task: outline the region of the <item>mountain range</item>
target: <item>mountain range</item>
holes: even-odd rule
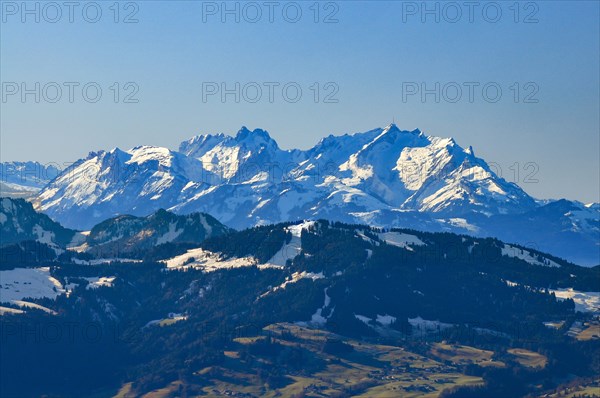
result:
[[[600,224],[598,204],[585,205],[574,201],[537,201],[518,186],[499,177],[482,158],[477,158],[472,147],[462,148],[453,139],[429,136],[418,130],[404,131],[392,125],[352,135],[327,136],[309,150],[282,150],[265,130],[241,128],[236,135],[199,135],[181,143],[178,152],[162,147],[140,146],[125,151],[118,148],[108,151],[91,152],[86,158],[79,160],[46,184],[32,200],[37,208],[68,228],[85,230],[106,219],[120,215],[146,216],[160,209],[167,209],[177,214],[208,213],[230,228],[241,229],[253,226],[306,219],[322,219],[384,227],[400,227],[435,232],[454,232],[483,237],[489,236],[539,249],[583,265],[600,264]]]
[[[42,164],[38,162],[30,161],[26,162],[4,162],[0,163],[0,196],[21,197],[32,197],[43,187],[60,173],[60,165],[56,164]]]

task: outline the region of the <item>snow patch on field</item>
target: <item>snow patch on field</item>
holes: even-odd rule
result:
[[[391,245],[403,248],[409,250],[413,250],[411,246],[421,246],[426,244],[416,236],[398,232],[386,232],[384,233],[379,233],[378,235],[380,239]]]
[[[575,306],[575,310],[581,312],[591,312],[596,313],[600,312],[600,292],[582,292],[574,290],[571,288],[566,289],[550,290],[550,292],[554,293],[557,299],[573,299]]]
[[[373,239],[367,236],[362,230],[358,229],[355,232],[358,237],[359,237],[370,244],[377,246],[379,246],[380,242]]]
[[[451,218],[447,220],[442,220],[446,222],[454,227],[461,228],[474,233],[479,232],[480,228],[474,225],[470,224],[469,224],[467,220],[463,218]]]
[[[287,277],[285,281],[281,284],[273,288],[262,294],[259,298],[261,298],[267,295],[280,289],[286,289],[287,285],[295,283],[303,279],[310,279],[314,281],[320,279],[324,278],[323,272],[315,273],[303,271],[304,272],[297,272],[293,273],[290,277]]]
[[[559,329],[564,325],[564,321],[546,321],[548,322],[543,322],[544,326],[545,326],[549,328],[558,330]]]
[[[37,224],[33,227],[33,231],[37,236],[37,240],[38,242],[46,244],[52,246],[54,245],[53,240],[54,242],[54,234],[53,232],[44,230],[42,227]]]
[[[386,315],[377,315],[376,321],[382,325],[387,326],[388,326],[395,322],[397,318],[390,315],[384,314]]]
[[[303,230],[307,230],[315,224],[315,221],[305,221],[305,222],[295,225],[290,226],[286,228],[293,236],[300,238]]]
[[[283,247],[266,263],[273,265],[282,267],[286,265],[287,261],[296,257],[302,251],[301,242],[301,238],[302,230],[305,230],[314,225],[315,221],[308,221],[297,225],[293,225],[285,228],[286,232],[291,232],[292,237],[289,243],[284,243]]]
[[[25,311],[17,309],[6,307],[0,306],[0,316],[8,314],[21,314],[25,313]]]
[[[205,230],[205,236],[210,237],[208,236],[212,236],[212,227],[207,221],[205,216],[203,215],[200,216],[200,221]]]
[[[553,261],[547,258],[539,257],[528,250],[519,248],[505,243],[501,251],[503,256],[509,256],[507,257],[517,258],[526,262],[533,265],[555,267],[560,267],[560,265]]]
[[[175,223],[170,223],[169,226],[169,230],[162,236],[157,239],[156,244],[157,245],[163,244],[169,242],[171,242],[177,238],[183,231],[183,229],[177,229],[177,224]],[[203,223],[206,224],[206,222]]]
[[[316,325],[324,325],[331,316],[332,315],[335,308],[331,311],[327,317],[322,316],[322,312],[330,305],[331,301],[330,295],[329,297],[327,293],[328,288],[325,288],[324,291],[325,298],[323,307],[317,309],[315,313],[311,316],[311,320],[310,323]]]
[[[86,288],[87,289],[96,289],[100,287],[112,287],[114,282],[116,278],[115,276],[112,276],[108,277],[90,277],[82,278],[89,282]]]
[[[206,272],[210,272],[222,269],[226,269],[244,267],[257,265],[256,259],[252,257],[234,258],[224,259],[221,253],[215,253],[199,248],[189,250],[184,254],[162,261],[170,269],[174,269],[195,268],[204,270]]]
[[[295,283],[302,279],[309,279],[313,280],[322,279],[324,278],[324,274],[322,272],[318,273],[315,273],[303,271],[304,272],[296,272],[283,283],[280,286],[275,288],[274,290],[277,290],[278,288],[285,289],[285,288],[288,284]]]
[[[24,308],[37,309],[53,315],[57,315],[57,312],[41,305],[35,303],[19,300],[13,300],[11,303]]]
[[[99,259],[85,260],[77,259],[73,259],[72,262],[79,265],[97,265],[108,264],[112,262],[129,263],[138,263],[143,261],[137,259],[119,258],[101,258]]]
[[[370,326],[370,321],[371,323],[372,319],[362,315],[356,314],[354,314],[355,318],[359,320],[369,326]]]
[[[85,231],[83,232],[76,232],[71,240],[72,241],[67,244],[67,248],[77,251],[76,248],[77,248],[84,244],[87,236],[89,235],[90,231]]]
[[[49,267],[44,267],[40,268],[16,268],[12,270],[0,271],[0,302],[10,302],[27,298],[48,298],[55,299],[60,295],[66,293],[66,291],[58,280],[50,275],[50,271]]]

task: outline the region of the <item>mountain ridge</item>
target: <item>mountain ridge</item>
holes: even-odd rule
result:
[[[304,219],[324,219],[389,227],[407,227],[434,231],[438,230],[489,236],[488,231],[500,232],[491,225],[490,218],[525,214],[543,206],[518,186],[499,177],[482,158],[477,158],[472,147],[463,148],[453,139],[426,135],[420,130],[407,131],[392,125],[350,135],[326,136],[308,150],[282,150],[265,130],[242,127],[235,136],[221,134],[196,136],[182,142],[178,152],[160,147],[140,146],[124,151],[119,150],[94,152],[46,185],[36,198],[37,207],[69,227],[88,228],[103,219],[122,214],[145,216],[162,207],[181,215],[196,212],[209,213],[228,226],[239,229],[252,226]],[[557,237],[567,239],[565,245],[584,236],[587,243],[600,233],[597,224],[598,213],[580,208],[591,221],[591,228],[571,231],[559,229]],[[586,243],[584,253],[576,258],[592,265],[600,263],[597,244]],[[515,236],[515,243],[534,242],[547,251],[553,252],[550,244],[534,234],[530,236]],[[557,254],[568,258],[574,254],[561,249]],[[555,208],[547,217],[562,218]]]
[[[65,253],[62,259],[82,258],[119,259],[142,259],[151,251],[166,244],[180,244],[191,245],[198,244],[208,238],[212,238],[232,232],[229,228],[220,223],[213,217],[204,213],[193,213],[186,215],[180,215],[161,209],[145,217],[138,217],[125,214],[103,220],[88,231],[81,232],[66,228],[46,215],[35,211],[32,204],[22,199],[0,198],[0,221],[2,236],[0,248],[4,248],[3,261],[19,264],[23,261],[15,261],[20,251],[18,245],[36,248],[31,242],[36,242],[54,251],[54,257]],[[36,249],[41,252],[46,249]]]

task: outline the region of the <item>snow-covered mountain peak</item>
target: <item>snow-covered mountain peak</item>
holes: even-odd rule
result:
[[[107,151],[99,151],[102,152],[107,152],[111,154],[124,153],[122,152],[126,152],[121,149],[122,148],[116,147],[113,148]],[[94,153],[93,151],[92,153]]]
[[[484,161],[474,157],[472,149],[465,150],[452,139],[425,135],[419,130],[402,130],[394,122],[385,127],[359,133],[325,137],[311,149],[286,151],[280,149],[274,139],[265,130],[243,127],[234,135],[200,135],[183,142],[178,153],[161,147],[141,146],[113,155],[96,153],[85,162],[94,163],[86,166],[101,169],[86,183],[77,180],[66,189],[62,179],[46,188],[40,196],[43,209],[57,216],[71,206],[91,206],[95,203],[109,204],[129,191],[127,211],[142,216],[142,208],[153,211],[161,207],[180,212],[205,211],[236,227],[252,225],[252,220],[278,222],[294,217],[320,216],[331,217],[330,212],[347,206],[346,212],[365,213],[390,209],[436,212],[468,211],[472,210],[491,214],[529,210],[534,204],[533,200],[518,187],[508,184],[492,172]],[[104,176],[109,168],[113,175],[112,181]],[[76,171],[88,177],[90,173],[75,167]],[[61,210],[56,207],[59,202],[65,207]],[[134,200],[133,192],[141,197]],[[269,216],[258,216],[266,212]]]
[[[267,150],[272,151],[279,151],[279,147],[275,140],[274,141],[266,130],[258,129],[250,130],[244,126],[243,126],[234,137],[235,145],[243,146],[246,150],[255,152]]]
[[[219,133],[214,135],[208,134],[195,136],[188,140],[182,142],[179,147],[179,152],[187,156],[196,158],[200,158],[216,146],[233,138],[222,133]]]
[[[390,124],[386,126],[383,130],[384,133],[398,131],[396,132],[400,132],[401,131],[395,123],[390,123]]]
[[[242,126],[235,136],[236,141],[240,142],[243,141],[264,142],[269,142],[274,141],[266,130],[258,129],[251,130],[246,127],[247,126]]]
[[[60,164],[52,163],[44,164],[37,162],[27,161],[29,162],[12,161],[10,162],[0,162],[0,196],[8,196],[16,198],[21,197],[32,197],[50,181],[61,173]]]
[[[416,131],[400,130],[395,124],[391,124],[382,130],[380,134],[376,137],[369,144],[365,145],[364,149],[367,147],[372,147],[385,142],[385,148],[392,146],[399,150],[400,150],[404,147],[411,146],[411,147],[418,146],[424,146],[429,144],[428,138]]]
[[[130,156],[126,163],[132,164],[135,163],[139,165],[149,161],[157,161],[161,165],[167,167],[171,167],[174,159],[178,154],[166,148],[153,146],[137,146],[125,152]]]
[[[423,135],[423,134],[421,130],[417,128],[413,130],[403,130],[398,127],[395,123],[391,123],[383,128],[379,128],[380,131],[381,129],[382,134],[386,134],[390,133],[394,134],[399,133],[406,134],[419,135]]]

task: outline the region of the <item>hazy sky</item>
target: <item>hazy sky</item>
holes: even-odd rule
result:
[[[461,146],[473,145],[477,155],[492,163],[501,174],[538,198],[567,198],[585,201],[600,201],[599,2],[568,1],[512,2],[430,2],[424,10],[421,2],[352,1],[334,2],[227,2],[227,11],[222,2],[155,1],[78,3],[71,10],[62,3],[15,2],[3,1],[1,5],[1,160],[33,160],[62,163],[73,161],[94,150],[150,144],[177,148],[180,141],[201,133],[234,133],[243,125],[267,129],[283,148],[309,148],[325,135],[359,132],[388,124],[393,118],[402,129],[419,128],[428,134],[454,137]],[[221,89],[230,90],[222,99]]]

